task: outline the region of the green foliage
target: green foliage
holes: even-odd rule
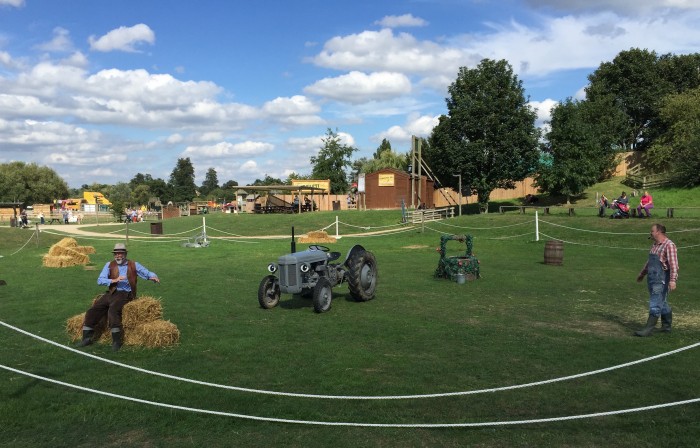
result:
[[[625,150],[646,150],[666,131],[659,115],[661,105],[665,96],[674,93],[682,92],[700,86],[700,55],[666,55],[659,57],[655,52],[636,48],[621,52],[610,62],[603,63],[596,71],[589,76],[589,85],[586,89],[587,99],[594,101],[607,98],[615,108],[624,113],[628,120],[629,126],[627,136],[623,142]]]
[[[282,180],[278,178],[274,178],[267,174],[264,175],[266,176],[262,179],[257,179],[250,185],[257,186],[279,185],[283,184]]]
[[[647,159],[651,165],[660,170],[669,165],[674,172],[676,184],[688,187],[700,185],[700,87],[683,93],[671,95],[665,98],[660,114],[661,118],[667,127],[667,131],[661,139],[652,146],[647,155]]]
[[[463,186],[477,194],[483,211],[487,211],[489,194],[496,188],[513,188],[515,182],[523,179],[534,171],[539,155],[537,147],[539,132],[535,125],[536,114],[528,105],[521,82],[505,60],[496,61],[485,59],[474,69],[461,68],[455,82],[450,85],[447,101],[448,115],[441,117],[429,140],[429,145],[423,153],[436,175],[448,186],[457,187],[457,180],[452,173],[461,174]]]
[[[403,171],[407,170],[409,154],[403,154],[395,152],[390,149],[379,152],[378,157],[365,161],[360,168],[360,172],[365,173],[372,173],[385,168],[391,168]]]
[[[205,179],[200,189],[200,194],[204,196],[208,195],[213,191],[219,188],[217,172],[214,168],[209,168],[205,176]]]
[[[385,138],[384,138],[375,152],[373,156],[373,159],[380,159],[383,153],[387,151],[391,151],[392,149],[390,142]]]
[[[353,152],[357,151],[355,147],[341,143],[341,137],[329,128],[325,138],[323,138],[323,145],[316,156],[310,157],[310,162],[313,167],[312,174],[312,179],[330,179],[331,194],[343,194],[349,190],[349,185],[346,174],[345,169],[351,166],[351,157]]]
[[[51,203],[56,199],[64,199],[68,197],[68,187],[65,181],[51,168],[39,166],[34,163],[27,164],[17,161],[0,165],[0,201],[11,202],[20,202],[30,205],[36,203]]]
[[[225,190],[230,189],[231,189],[238,186],[239,185],[237,181],[233,180],[229,180],[222,185],[221,188]]]
[[[299,174],[295,172],[293,172],[289,174],[287,178],[284,182],[284,184],[289,185],[291,185],[293,180],[307,180],[311,179],[311,175],[309,174],[305,175]]]
[[[544,156],[535,175],[536,186],[545,192],[565,195],[569,197],[582,193],[585,189],[608,175],[616,165],[616,157],[619,147],[619,142],[625,130],[625,119],[617,109],[608,109],[604,101],[577,101],[569,98],[553,108],[551,116],[551,129],[546,136],[548,143],[544,148]]]
[[[189,157],[185,158],[179,158],[176,165],[171,174],[168,185],[172,192],[172,202],[182,202],[191,201],[196,195],[195,174],[193,165]]]

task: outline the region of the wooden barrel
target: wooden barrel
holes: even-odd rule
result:
[[[544,255],[544,263],[548,265],[557,265],[561,266],[563,263],[564,246],[562,241],[551,240],[546,242],[545,246]]]

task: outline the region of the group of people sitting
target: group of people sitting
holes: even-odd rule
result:
[[[603,193],[599,200],[599,216],[602,217],[606,216],[605,208],[609,208],[613,210],[613,212],[610,216],[611,219],[621,219],[630,217],[630,210],[629,199],[624,191],[623,191],[619,197],[611,202],[607,198]],[[654,208],[652,196],[645,190],[640,199],[640,202],[636,209],[636,216],[639,218],[651,218],[651,209]]]

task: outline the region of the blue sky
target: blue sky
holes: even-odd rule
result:
[[[216,168],[219,181],[237,180],[242,186],[268,174],[285,180],[290,172],[310,174],[309,158],[317,153],[328,127],[339,132],[345,142],[360,149],[354,157],[370,156],[385,137],[396,151],[408,152],[411,135],[427,137],[446,107],[447,86],[455,80],[459,67],[475,67],[482,58],[509,60],[543,124],[552,106],[567,97],[582,98],[588,75],[603,62],[612,60],[620,51],[636,47],[664,53],[686,54],[700,51],[700,0],[357,0],[353,1],[289,0],[259,0],[252,2],[213,0],[0,0],[0,162],[21,161],[52,167],[74,188],[85,184],[127,182],[138,172],[167,180],[179,157],[191,158],[200,185],[208,168]]]

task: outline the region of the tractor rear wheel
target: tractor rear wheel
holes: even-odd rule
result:
[[[258,293],[258,300],[261,307],[265,309],[270,309],[275,307],[278,305],[281,293],[279,284],[277,278],[273,275],[268,275],[263,278],[259,286]]]
[[[320,277],[316,285],[313,290],[313,299],[314,311],[318,313],[322,313],[326,312],[331,309],[332,292],[332,288],[330,282],[324,277]]]
[[[348,282],[351,295],[354,300],[363,302],[373,299],[375,295],[377,279],[377,266],[376,259],[372,252],[366,251],[360,251],[353,254],[347,263],[349,269],[348,274]]]

